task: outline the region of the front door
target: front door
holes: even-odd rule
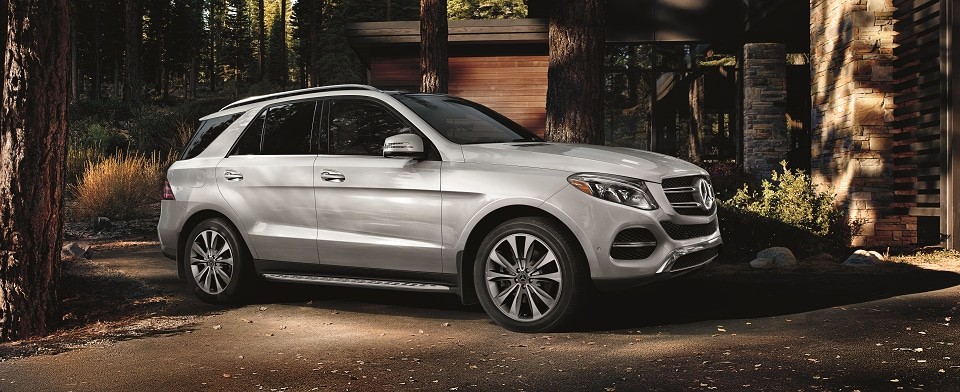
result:
[[[391,109],[370,99],[344,99],[328,100],[325,120],[329,140],[327,152],[322,150],[316,162],[315,174],[319,256],[321,264],[414,272],[441,272],[440,187],[440,161],[382,157],[382,146],[386,137],[402,133],[414,132],[412,127]]]

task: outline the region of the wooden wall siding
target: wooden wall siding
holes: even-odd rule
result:
[[[545,129],[545,108],[548,60],[547,56],[485,56],[481,57],[450,57],[449,62],[449,93],[486,105],[541,136]],[[399,88],[413,90],[419,85],[419,60],[415,58],[371,58],[370,82],[374,86],[384,88]]]
[[[894,14],[896,37],[894,69],[894,90],[899,92],[894,99],[895,107],[893,120],[894,136],[895,169],[894,174],[895,188],[894,205],[908,209],[911,216],[940,216],[941,112],[941,72],[940,68],[941,0],[893,0],[897,10]]]

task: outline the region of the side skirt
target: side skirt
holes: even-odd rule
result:
[[[279,282],[300,283],[337,286],[427,292],[442,293],[455,293],[459,295],[460,291],[457,285],[458,279],[455,274],[429,273],[356,267],[351,267],[262,260],[254,260],[257,272],[266,280]]]

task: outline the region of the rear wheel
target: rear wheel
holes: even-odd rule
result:
[[[213,218],[202,221],[192,229],[183,255],[187,265],[188,284],[201,300],[212,303],[236,303],[246,299],[246,294],[254,283],[252,261],[246,248],[236,230],[221,218]]]
[[[577,241],[558,224],[542,217],[524,217],[507,221],[490,232],[481,244],[474,265],[474,281],[480,303],[495,322],[508,329],[523,332],[539,332],[570,327],[575,320],[590,292],[589,273],[585,259]]]

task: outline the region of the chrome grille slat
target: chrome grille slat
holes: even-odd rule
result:
[[[613,243],[612,247],[641,247],[656,246],[657,243],[654,241],[652,242],[622,242],[618,243],[618,242]]]
[[[716,209],[716,205],[712,206],[709,210],[704,210],[700,202],[695,201],[694,194],[696,190],[693,185],[698,178],[707,178],[699,175],[692,176],[672,177],[662,179],[661,186],[669,202],[676,212],[681,215],[696,216],[711,216]]]
[[[648,257],[656,250],[657,244],[656,238],[651,231],[645,228],[634,227],[625,229],[618,233],[611,246],[610,251],[611,258],[622,260],[635,260],[644,259]]]

